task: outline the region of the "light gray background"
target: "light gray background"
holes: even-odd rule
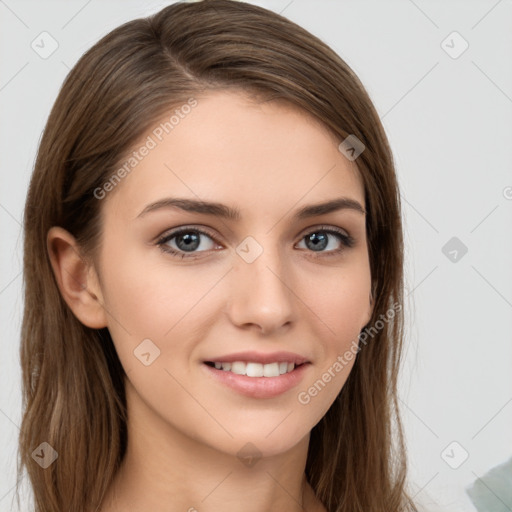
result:
[[[383,120],[395,157],[403,197],[407,264],[407,343],[400,395],[409,453],[411,493],[431,510],[475,511],[463,488],[512,455],[512,342],[512,1],[435,1],[417,0],[373,1],[333,1],[276,0],[256,3],[287,16],[327,42],[359,74]],[[15,479],[16,444],[21,413],[19,338],[22,309],[22,246],[21,225],[23,205],[39,139],[52,104],[67,73],[84,51],[123,21],[151,14],[172,1],[30,1],[0,0],[0,220],[1,232],[0,315],[2,338],[0,385],[0,511],[10,511]],[[30,45],[45,30],[58,42],[58,48],[47,60],[40,57]],[[464,256],[459,249],[447,257],[441,249],[454,236],[468,248]],[[470,44],[467,50],[455,59],[449,56],[463,47],[455,35],[442,42],[455,30]],[[465,450],[470,456],[456,469],[449,467],[459,464]]]

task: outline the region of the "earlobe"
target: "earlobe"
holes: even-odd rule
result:
[[[47,237],[47,248],[53,270],[61,295],[76,317],[85,325],[91,328],[99,329],[107,326],[107,318],[103,304],[103,299],[99,281],[94,267],[82,258],[76,239],[67,231],[59,227],[52,227],[49,231]]]

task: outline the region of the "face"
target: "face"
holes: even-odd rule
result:
[[[357,342],[358,334],[371,317],[370,291],[371,286],[364,213],[353,206],[358,202],[364,210],[364,188],[356,167],[338,149],[339,142],[319,122],[285,103],[257,103],[240,93],[215,92],[199,98],[169,133],[155,127],[134,150],[145,144],[151,149],[139,151],[137,165],[102,199],[103,231],[97,266],[102,297],[115,347],[127,374],[127,387],[140,411],[155,417],[163,428],[202,443],[218,451],[234,455],[249,441],[265,456],[288,450],[305,438],[329,408],[343,386],[355,361],[339,358]],[[332,211],[302,211],[306,207],[343,198],[354,202]],[[216,203],[218,207],[185,209],[197,201]],[[238,218],[220,215],[228,209],[238,211]]]

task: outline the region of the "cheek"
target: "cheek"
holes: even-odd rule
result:
[[[215,279],[203,269],[199,267],[173,265],[163,257],[157,248],[150,249],[143,247],[117,251],[113,247],[110,252],[105,249],[104,266],[103,288],[105,305],[113,317],[113,328],[118,329],[120,324],[135,337],[149,337],[162,338],[172,330],[175,324],[188,315],[213,285]],[[129,242],[125,242],[125,247],[129,247]]]
[[[370,311],[370,297],[371,283],[369,266],[363,260],[360,264],[339,268],[339,272],[333,272],[331,268],[328,273],[321,274],[319,271],[308,287],[301,287],[304,300],[311,308],[317,317],[318,324],[323,326],[327,348],[339,350],[352,340],[357,338],[361,330],[367,322]]]
[[[135,248],[130,250],[118,251],[112,246],[103,253],[110,256],[104,260],[103,284],[105,306],[109,314],[109,330],[122,365],[137,389],[143,390],[148,386],[149,394],[170,392],[170,388],[177,387],[174,391],[179,397],[179,383],[187,378],[187,373],[197,345],[207,337],[209,328],[218,316],[216,308],[219,293],[215,286],[226,270],[218,268],[215,273],[207,266],[195,265],[178,265],[170,262],[157,250]],[[169,372],[179,380],[174,382]],[[151,363],[146,367],[145,362]]]
[[[308,403],[314,399],[315,404],[323,403],[323,407],[328,407],[340,392],[352,369],[358,352],[360,332],[368,320],[370,309],[370,297],[371,283],[369,266],[363,263],[359,265],[354,265],[330,276],[330,279],[321,279],[317,275],[316,282],[324,287],[311,288],[308,295],[304,289],[304,301],[312,306],[313,314],[309,317],[315,320],[316,331],[313,336],[318,340],[321,352],[314,374],[314,378],[302,389],[307,395],[301,403]]]

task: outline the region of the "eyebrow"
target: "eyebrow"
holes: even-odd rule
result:
[[[241,221],[241,214],[239,210],[217,202],[210,202],[206,201],[182,198],[172,198],[168,197],[149,204],[145,207],[137,217],[141,217],[150,212],[166,208],[177,208],[184,211],[214,216],[233,221]],[[295,212],[294,218],[298,220],[326,214],[340,210],[350,210],[357,211],[363,215],[367,214],[364,208],[358,201],[345,197],[340,197],[325,202],[309,205],[301,208]]]

